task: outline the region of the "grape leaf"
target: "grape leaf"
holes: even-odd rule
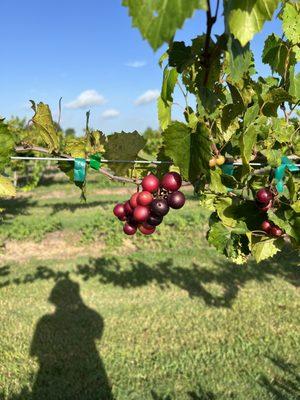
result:
[[[0,197],[14,197],[16,194],[16,190],[10,179],[1,175],[0,176]]]
[[[296,213],[300,213],[300,200],[298,200],[291,206]]]
[[[86,156],[86,146],[87,144],[85,138],[67,138],[65,145],[65,153],[66,153],[75,158],[85,158]]]
[[[248,73],[252,70],[250,67],[254,65],[252,52],[251,52],[249,43],[244,46],[245,47],[241,46],[240,42],[231,35],[230,36],[228,42],[229,67],[230,75],[233,83],[238,81],[242,78],[244,74]]]
[[[262,60],[265,64],[269,64],[272,70],[272,72],[276,72],[282,76],[285,76],[286,71],[289,69],[290,65],[294,65],[296,61],[294,52],[290,52],[287,43],[285,42],[275,34],[272,34],[266,39],[263,51]]]
[[[59,142],[59,136],[55,128],[50,109],[48,105],[41,102],[36,105],[34,101],[31,100],[32,108],[35,112],[35,114],[32,119],[36,127],[40,130],[41,136],[43,140],[47,145],[50,152],[57,151],[59,148],[60,143]]]
[[[231,235],[230,230],[223,225],[222,222],[215,222],[211,227],[208,234],[208,242],[214,246],[220,253],[225,253],[226,249],[229,244],[231,239]]]
[[[260,31],[267,20],[271,20],[274,12],[279,4],[279,0],[249,0],[245,1],[237,0],[227,0],[224,4],[224,13],[226,24],[229,30],[240,42],[242,46],[245,46],[253,37],[256,33]]]
[[[105,145],[105,157],[109,160],[136,160],[140,151],[144,147],[146,142],[144,138],[136,131],[128,133],[123,132],[119,133],[115,133],[107,137],[107,141]],[[135,165],[132,163],[109,163],[109,167],[114,173],[122,175],[126,175],[129,169]]]
[[[182,73],[185,68],[192,63],[193,59],[192,58],[191,46],[186,46],[184,42],[180,42],[176,41],[172,43],[171,44],[168,51],[169,57],[169,66],[174,67],[175,67],[178,73]]]
[[[0,171],[3,171],[6,166],[10,160],[11,155],[14,153],[14,149],[15,143],[13,135],[13,133],[8,129],[8,125],[3,123],[4,122],[0,121]]]
[[[250,233],[248,234],[247,235],[249,240],[251,252],[257,263],[258,263],[269,258],[274,256],[280,249],[278,245],[278,240],[255,236]]]
[[[123,0],[123,6],[128,7],[130,16],[132,17],[132,25],[139,29],[144,39],[146,39],[154,50],[157,50],[164,42],[168,43],[172,38],[174,36],[177,29],[181,28],[186,19],[191,17],[196,9],[206,9],[206,0],[166,0],[162,1],[156,0]]]
[[[290,236],[295,237],[293,238],[298,239],[297,231],[296,233],[293,228],[287,220],[286,217],[281,210],[280,210],[275,213],[274,211],[270,210],[268,212],[268,217],[274,224],[279,226],[282,229]]]
[[[257,140],[257,131],[255,126],[251,125],[241,134],[240,140],[241,152],[243,163],[243,164],[248,165],[252,155],[252,152]]]
[[[166,103],[173,102],[173,94],[175,86],[177,82],[178,76],[178,74],[175,68],[165,68],[163,76],[163,80],[161,92],[161,96],[162,100]]]
[[[229,227],[235,227],[237,223],[236,219],[234,218],[234,214],[232,204],[232,199],[228,197],[218,198],[215,202],[215,207],[218,215],[221,220],[222,220],[223,224]]]
[[[221,179],[222,171],[220,168],[210,169],[210,180],[211,178],[210,187],[211,191],[215,193],[227,193],[228,191],[226,187],[227,186],[224,186]]]
[[[295,71],[295,67],[293,66],[290,67],[289,75],[290,81],[289,90],[289,94],[295,98],[295,99],[299,99],[300,97],[300,72],[296,74]]]
[[[294,44],[300,44],[300,27],[299,23],[300,17],[300,8],[299,4],[294,4],[287,2],[286,1],[282,15],[282,21],[283,21],[282,25],[284,33],[288,40],[289,40]]]
[[[158,119],[160,124],[160,128],[163,130],[165,130],[171,122],[171,107],[169,103],[166,104],[162,99],[160,96],[157,101],[157,103]]]
[[[172,159],[175,165],[179,167],[184,179],[190,180],[193,183],[198,177],[207,171],[208,167],[208,163],[210,156],[210,146],[208,130],[203,123],[199,123],[196,128],[196,130],[192,130],[188,125],[180,122],[172,122],[162,134],[165,148],[165,154]]]

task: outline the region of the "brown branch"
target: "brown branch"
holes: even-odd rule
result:
[[[218,0],[217,5],[216,13],[213,17],[211,11],[210,0],[207,0],[207,10],[206,14],[207,18],[206,27],[206,33],[204,49],[202,59],[203,57],[203,64],[205,68],[205,74],[203,83],[205,87],[207,83],[209,75],[209,64],[210,60],[209,47],[211,39],[211,34],[213,25],[214,25],[217,19],[217,15],[219,7],[219,0]]]

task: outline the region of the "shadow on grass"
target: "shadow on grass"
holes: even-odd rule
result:
[[[35,201],[30,197],[19,197],[21,198],[9,199],[10,200],[5,199],[1,199],[0,202],[0,210],[2,207],[4,210],[3,216],[9,216],[24,215],[28,215],[28,210],[26,210],[30,207],[34,207],[37,205],[37,201]]]
[[[214,393],[210,391],[206,391],[200,386],[199,386],[196,391],[192,391],[186,393],[188,394],[190,400],[216,400],[217,398]],[[170,395],[160,395],[156,393],[157,392],[153,390],[152,389],[151,394],[153,400],[175,400],[175,398]]]
[[[163,290],[174,285],[187,292],[191,298],[202,298],[208,306],[217,307],[231,307],[240,289],[250,281],[268,282],[274,277],[280,277],[296,287],[300,287],[299,253],[287,250],[275,258],[267,262],[258,264],[251,262],[243,266],[239,266],[222,259],[215,260],[213,266],[205,267],[197,263],[183,266],[177,264],[172,258],[152,264],[130,256],[124,261],[122,257],[110,256],[90,259],[88,263],[78,265],[74,271],[61,270],[57,271],[45,266],[38,266],[34,272],[19,278],[10,278],[10,266],[5,266],[0,269],[0,288],[13,284],[18,285],[32,283],[36,281],[50,280],[57,281],[63,278],[68,278],[70,273],[78,275],[84,280],[97,279],[104,284],[111,284],[124,288],[124,289],[145,286],[151,283],[155,283]],[[206,288],[206,284],[218,284],[220,294],[213,293]]]
[[[300,380],[299,367],[293,364],[286,361],[279,357],[269,357],[269,359],[276,368],[279,373],[271,378],[264,375],[261,376],[259,383],[268,393],[272,399],[277,400],[295,400],[300,399]]]
[[[300,284],[300,273],[296,266],[299,265],[299,257],[297,253],[293,255],[287,253],[268,262],[262,263],[259,265],[251,261],[247,266],[238,266],[224,260],[220,261],[216,260],[214,268],[208,267],[203,267],[199,264],[193,263],[190,268],[179,266],[171,258],[153,265],[144,262],[133,258],[129,260],[130,267],[123,266],[118,257],[104,257],[90,260],[88,264],[78,265],[77,272],[85,280],[97,277],[101,283],[110,284],[124,288],[138,287],[146,285],[152,282],[156,283],[162,289],[168,288],[171,284],[187,291],[190,297],[198,297],[203,299],[207,305],[217,307],[231,307],[233,302],[239,291],[248,281],[255,280],[259,282],[271,281],[272,276],[277,276],[286,280],[293,285],[298,287]],[[222,295],[215,295],[206,289],[205,284],[215,283],[219,285],[222,290]]]
[[[38,358],[39,370],[33,380],[32,391],[25,387],[17,396],[7,397],[11,400],[63,400],[68,399],[97,400],[112,400],[111,387],[102,361],[97,350],[95,341],[101,339],[104,327],[103,318],[96,312],[85,305],[80,295],[78,283],[66,278],[58,281],[50,292],[49,300],[55,307],[55,313],[44,315],[37,323],[30,349],[30,356]]]
[[[79,209],[87,209],[97,207],[99,206],[104,207],[108,205],[112,205],[112,201],[104,200],[97,200],[99,201],[88,202],[90,201],[85,202],[71,203],[69,202],[52,204],[50,205],[48,204],[43,207],[47,208],[51,207],[52,208],[51,215],[53,215],[61,211],[65,211],[66,210],[72,212],[74,212]]]

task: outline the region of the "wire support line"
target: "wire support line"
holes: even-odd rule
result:
[[[10,160],[18,160],[31,161],[29,160],[38,161],[55,161],[74,162],[76,158],[69,157],[71,158],[55,157],[41,157],[19,156],[14,156],[10,158],[12,159]],[[113,160],[101,159],[101,163],[123,163],[146,164],[172,164],[172,162],[171,161],[147,160]],[[244,164],[241,162],[226,162],[224,165],[242,166]],[[269,165],[264,163],[250,162],[249,165],[252,166],[267,166]],[[300,167],[300,164],[293,164],[296,166]],[[90,159],[86,159],[87,162],[90,162]]]

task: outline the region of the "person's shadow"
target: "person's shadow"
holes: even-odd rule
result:
[[[104,327],[103,318],[97,313],[84,304],[79,291],[79,284],[68,279],[64,279],[57,282],[50,294],[49,301],[55,305],[56,309],[53,314],[45,315],[38,321],[31,345],[30,355],[38,358],[39,370],[35,378],[31,395],[32,400],[52,399],[77,400],[108,400],[113,399],[111,389],[105,369],[97,350],[95,340],[101,338]]]

